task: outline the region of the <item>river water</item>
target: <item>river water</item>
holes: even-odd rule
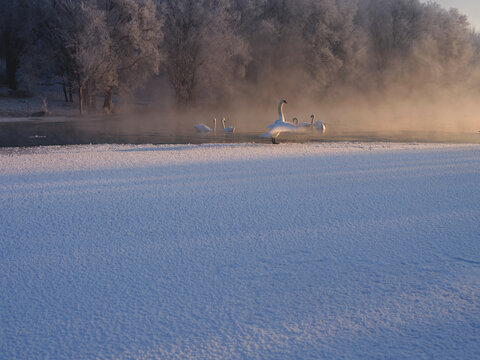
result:
[[[257,132],[239,132],[232,134],[224,134],[221,129],[215,134],[200,135],[195,133],[193,128],[188,130],[172,132],[152,127],[130,127],[119,126],[119,120],[115,118],[69,118],[6,118],[0,119],[0,147],[22,147],[56,145],[99,144],[192,144],[215,143],[242,143],[246,142],[265,143],[270,143],[269,139],[259,137],[266,129],[259,128]],[[467,133],[417,132],[394,132],[352,131],[335,129],[333,126],[328,128],[326,133],[310,132],[299,134],[282,134],[279,138],[279,142],[343,142],[347,141],[370,142],[412,142],[445,143],[469,143],[480,144],[480,132]]]

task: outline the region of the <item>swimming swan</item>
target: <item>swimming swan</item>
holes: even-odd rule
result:
[[[216,132],[216,123],[217,121],[215,117],[213,120],[213,129],[204,124],[198,124],[194,125],[195,129],[197,132],[198,133],[207,133]]]
[[[223,129],[225,133],[233,133],[237,130],[235,128],[231,126],[227,126],[227,127],[225,126],[226,120],[226,119],[224,116],[222,119],[222,123]]]
[[[290,123],[286,122],[283,112],[283,105],[288,103],[286,100],[281,100],[278,107],[279,119],[272,124],[266,127],[271,130],[265,134],[261,137],[267,137],[271,138],[273,144],[277,144],[276,140],[280,133],[285,132],[294,132],[298,130],[298,127]]]
[[[321,121],[317,121],[314,123],[313,124],[314,116],[313,114],[312,117],[312,123],[314,128],[318,131],[322,133],[322,134],[326,132],[326,127],[325,123]]]
[[[326,127],[325,123],[321,121],[316,121],[315,123],[315,115],[312,114],[311,117],[311,121],[310,123],[304,122],[299,125],[301,127],[306,128],[304,129],[309,128],[313,130],[316,130],[322,133],[325,133],[326,129]]]
[[[313,114],[309,117],[311,117],[311,121],[309,122],[303,122],[299,124],[300,127],[305,128],[313,128],[314,124],[314,116]]]
[[[279,118],[272,124],[268,126],[266,127],[270,129],[271,129],[275,127],[276,126],[281,125],[288,124],[285,120],[285,118],[283,112],[283,108],[284,104],[288,104],[286,100],[281,100],[278,106],[278,110]],[[290,123],[289,125],[291,125]]]

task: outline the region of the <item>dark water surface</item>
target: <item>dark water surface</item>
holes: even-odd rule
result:
[[[260,138],[259,135],[267,131],[260,127],[257,132],[226,134],[220,129],[216,134],[210,134],[200,135],[195,133],[193,129],[182,132],[170,133],[164,130],[144,127],[122,126],[121,120],[113,117],[85,118],[53,118],[0,119],[0,147],[21,147],[55,145],[98,144],[192,144],[215,143],[242,143],[246,142],[265,143],[270,143],[270,139]],[[332,126],[328,128],[325,134],[314,132],[302,134],[282,134],[279,138],[279,142],[341,142],[345,141],[372,142],[416,142],[439,143],[465,143],[480,144],[480,133],[476,132],[468,133],[396,132],[354,132],[336,129]]]

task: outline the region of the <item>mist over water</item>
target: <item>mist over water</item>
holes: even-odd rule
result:
[[[229,124],[244,132],[261,132],[278,117],[277,108],[280,99],[288,99],[284,109],[287,122],[296,117],[301,122],[309,122],[311,113],[327,124],[328,131],[393,133],[398,132],[467,133],[480,131],[479,91],[480,87],[480,37],[471,27],[466,16],[455,10],[447,10],[432,2],[422,3],[416,0],[381,0],[359,1],[354,0],[298,1],[262,1],[263,6],[247,1],[235,1],[230,4],[240,18],[233,33],[237,42],[244,45],[234,59],[226,57],[218,70],[201,65],[196,68],[198,75],[193,99],[180,108],[176,102],[178,95],[168,82],[163,82],[161,87],[154,90],[163,94],[161,104],[150,109],[151,124],[170,132],[191,133],[195,123],[203,123],[210,126],[212,118],[226,117]],[[209,42],[206,34],[200,43],[214,56],[218,48]],[[204,62],[214,61],[205,55]],[[235,73],[240,67],[242,76]]]
[[[105,0],[59,0],[34,3],[29,7],[50,21],[48,30],[33,17],[31,27],[17,30],[25,39],[19,58],[19,79],[40,82],[45,78],[58,77],[75,92],[84,91],[84,99],[79,99],[88,114],[95,114],[100,106],[92,106],[92,99],[105,98],[106,110],[114,112],[115,123],[108,121],[110,130],[125,134],[160,133],[170,136],[194,136],[193,124],[202,123],[211,127],[215,117],[220,132],[222,116],[241,133],[265,133],[267,125],[278,119],[277,106],[281,99],[287,100],[284,110],[287,121],[295,117],[301,122],[309,122],[311,113],[327,124],[327,131],[332,134],[361,132],[380,133],[422,132],[443,133],[477,133],[480,129],[480,36],[470,25],[467,16],[453,9],[448,10],[433,2],[424,3],[418,0],[199,0],[194,2],[187,0],[109,0],[110,7],[105,7]],[[80,44],[80,50],[72,51],[72,41]],[[5,5],[12,18],[16,8]],[[103,35],[91,42],[93,32]],[[46,60],[56,58],[53,64]]]
[[[138,130],[138,126],[173,135],[194,135],[194,124],[202,123],[213,128],[212,119],[217,118],[217,131],[222,132],[221,118],[226,117],[228,125],[234,126],[240,133],[265,133],[268,125],[278,119],[277,107],[280,99],[284,98],[289,101],[284,107],[285,119],[290,122],[295,118],[300,122],[310,122],[311,114],[315,115],[315,119],[326,123],[328,133],[376,132],[381,133],[410,132],[426,132],[439,133],[477,133],[480,129],[480,112],[478,95],[466,93],[456,94],[439,91],[431,95],[403,96],[390,93],[368,93],[363,95],[347,90],[337,97],[316,100],[297,96],[266,96],[265,100],[241,98],[233,104],[214,104],[207,106],[193,106],[187,109],[179,110],[173,107],[167,111],[163,108],[153,107],[139,113],[132,110],[122,115],[123,121],[118,124],[125,132],[130,126],[133,131]]]

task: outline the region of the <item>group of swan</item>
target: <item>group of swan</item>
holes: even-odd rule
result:
[[[283,112],[283,108],[284,104],[288,104],[286,100],[281,100],[278,107],[279,119],[272,124],[266,127],[270,130],[266,135],[272,138],[272,142],[276,143],[276,139],[280,133],[285,132],[294,132],[298,130],[298,126],[291,123],[286,122]]]
[[[260,137],[272,138],[272,143],[276,144],[278,136],[282,133],[287,132],[304,132],[309,129],[323,133],[327,130],[324,122],[320,121],[315,121],[315,116],[311,115],[311,122],[303,122],[299,124],[297,118],[293,118],[292,123],[285,121],[285,117],[283,111],[283,106],[288,102],[285,100],[281,100],[278,106],[278,110],[279,118],[272,124],[268,126],[269,131]],[[204,124],[198,124],[194,125],[195,129],[197,133],[216,133],[217,120],[213,117],[213,129]],[[224,116],[222,119],[223,133],[233,133],[237,130],[231,126],[226,126],[226,119]]]
[[[284,104],[288,104],[286,100],[281,100],[278,107],[279,119],[272,124],[267,127],[270,130],[265,134],[261,136],[271,138],[273,144],[277,144],[277,139],[280,134],[284,132],[303,132],[308,129],[319,131],[320,133],[324,133],[326,131],[326,127],[324,123],[320,121],[315,121],[315,116],[311,114],[311,122],[303,122],[298,124],[298,118],[293,118],[292,123],[286,122],[285,117],[283,113],[283,108]]]
[[[326,126],[324,122],[320,121],[315,121],[315,115],[312,114],[311,117],[311,122],[303,122],[298,126],[305,128],[313,129],[323,133],[326,131]]]
[[[299,124],[297,119],[295,116],[292,120],[292,123],[296,126],[301,129],[309,129],[316,130],[322,133],[326,132],[326,126],[324,122],[318,121],[315,122],[315,115],[311,114],[311,122],[303,122]]]
[[[216,118],[213,118],[213,128],[211,128],[204,124],[198,124],[194,125],[194,127],[197,133],[216,133],[216,128],[217,122]],[[226,126],[226,119],[224,116],[222,119],[222,124],[224,133],[233,133],[236,131],[235,127],[230,126]]]

